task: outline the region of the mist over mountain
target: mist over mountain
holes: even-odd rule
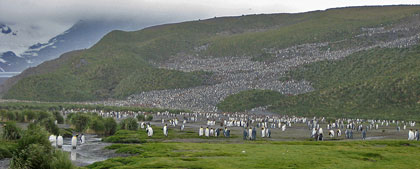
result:
[[[0,44],[7,44],[2,47],[2,50],[10,49],[12,51],[7,51],[0,54],[0,72],[6,72],[1,74],[0,79],[0,84],[8,78],[17,74],[12,72],[21,72],[30,67],[34,67],[42,63],[42,62],[57,58],[62,54],[70,51],[89,48],[96,43],[106,34],[113,30],[123,30],[127,31],[138,30],[151,23],[141,23],[128,20],[80,20],[68,29],[44,43],[39,42],[31,45],[22,52],[21,50],[21,46],[26,46],[36,40],[31,40],[31,36],[27,34],[29,32],[22,32],[18,30],[15,30],[5,24],[1,24]],[[20,46],[16,48],[12,46]]]
[[[30,46],[26,51],[19,55],[20,59],[10,59],[10,55],[18,55],[11,51],[3,53],[1,58],[5,61],[5,65],[2,65],[2,69],[7,72],[19,72],[29,67],[33,67],[47,60],[55,59],[62,54],[69,51],[87,48],[91,47],[94,44],[101,39],[104,35],[113,30],[127,30],[125,31],[136,30],[142,28],[141,24],[137,23],[133,23],[129,21],[117,21],[95,20],[88,20],[90,21],[80,20],[69,29],[55,37],[51,38],[48,42],[44,43],[37,43]]]

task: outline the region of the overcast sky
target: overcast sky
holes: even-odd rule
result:
[[[235,15],[259,13],[292,13],[346,6],[379,5],[402,4],[419,4],[420,0],[0,0],[0,21],[7,22],[52,22],[64,24],[73,23],[78,20],[82,19],[101,18],[136,18],[140,20],[148,19],[150,20],[163,18],[167,20],[172,20],[176,21],[217,16]]]
[[[147,26],[158,24],[199,19],[211,18],[215,16],[232,16],[245,14],[274,13],[293,13],[339,7],[352,6],[375,5],[408,4],[420,4],[420,0],[0,0],[0,23],[24,26],[21,30],[35,30],[38,32],[31,32],[35,38],[39,37],[40,41],[45,41],[69,28],[73,24],[79,20],[99,19],[122,20],[132,20],[143,23]]]

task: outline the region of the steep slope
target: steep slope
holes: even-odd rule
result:
[[[306,49],[308,43],[329,48],[321,50],[329,51],[351,48],[354,52],[362,49],[353,50],[352,47],[357,47],[361,44],[347,43],[341,44],[335,49],[324,44],[331,44],[349,40],[363,34],[370,33],[370,28],[382,28],[387,32],[396,23],[400,23],[410,18],[417,17],[420,10],[420,6],[392,6],[388,7],[367,7],[335,9],[296,14],[277,14],[219,18],[158,26],[133,32],[113,31],[106,36],[90,49],[84,50],[65,59],[61,58],[54,61],[63,64],[56,69],[49,71],[47,66],[41,65],[31,71],[40,72],[27,76],[21,76],[19,81],[10,87],[6,85],[4,98],[12,99],[41,100],[45,101],[54,100],[66,101],[99,100],[110,98],[124,98],[131,95],[148,91],[179,88],[189,88],[203,85],[222,86],[226,84],[239,87],[228,92],[221,89],[214,90],[205,87],[199,88],[204,90],[203,95],[209,90],[228,94],[251,88],[283,88],[290,93],[294,94],[310,91],[310,88],[300,89],[305,83],[281,83],[272,79],[288,69],[289,65],[279,65],[288,63],[292,66],[301,64],[302,59],[293,55],[283,57],[281,51],[287,48],[294,49],[298,47]],[[256,83],[245,87],[240,85],[249,83],[237,81],[230,83],[230,79],[239,79],[229,73],[243,74],[245,81],[254,70],[253,66],[225,72],[221,72],[224,68],[219,64],[209,68],[199,67],[195,69],[193,64],[188,67],[177,67],[178,62],[198,59],[197,63],[202,63],[203,59],[211,59],[216,57],[225,58],[234,58],[243,57],[241,63],[259,64],[262,74],[254,73],[251,82],[270,79],[269,83]],[[416,28],[415,31],[403,31],[401,37],[408,38],[419,32]],[[305,62],[312,62],[328,58],[307,57]],[[385,43],[396,39],[393,37],[385,37]],[[263,62],[276,58],[272,65]],[[192,98],[190,102],[197,103],[201,99]],[[176,93],[177,96],[186,96],[185,93]],[[270,69],[278,64],[280,69]],[[339,58],[348,55],[338,53]],[[225,94],[221,94],[217,99],[223,98]],[[239,67],[244,65],[230,65]],[[138,97],[134,99],[145,100]],[[258,59],[261,63],[254,62]]]
[[[369,51],[358,53],[339,61],[334,62],[328,61],[314,63],[289,73],[290,78],[297,79],[306,79],[312,82],[318,91],[288,98],[283,100],[279,100],[271,109],[278,112],[299,112],[303,114],[314,115],[316,114],[321,115],[334,114],[338,116],[351,116],[355,117],[372,116],[376,114],[376,117],[405,118],[420,119],[420,46],[407,49],[373,49]]]
[[[280,97],[274,100],[268,100],[264,103],[260,103],[260,106],[269,106],[267,110],[287,114],[310,116],[358,117],[381,118],[420,119],[420,46],[416,46],[411,48],[393,49],[385,49],[377,48],[366,51],[356,53],[341,60],[317,62],[302,66],[287,72],[283,80],[300,80],[304,79],[310,81],[316,89],[315,91],[294,96]],[[226,98],[220,105],[221,109],[225,105],[231,105],[236,102],[237,107],[222,110],[249,109],[244,105],[250,105],[254,103],[248,101],[255,98],[243,98],[240,93],[229,97],[235,97],[239,99],[233,101]],[[256,95],[263,94],[263,92],[253,94]]]

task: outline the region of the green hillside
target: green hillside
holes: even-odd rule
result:
[[[389,118],[410,119],[420,119],[420,46],[416,46],[408,49],[386,49],[378,48],[353,54],[341,60],[316,62],[302,66],[288,72],[283,80],[293,79],[310,81],[316,89],[314,92],[286,97],[280,97],[275,101],[270,100],[261,105],[272,105],[269,110],[275,112],[287,114],[310,116],[324,116],[349,117]],[[243,105],[252,105],[251,99],[242,99],[242,105],[234,104],[235,103],[227,97],[220,105],[237,105],[238,107],[227,109],[225,110],[249,108]],[[234,102],[241,102],[237,100]]]
[[[224,111],[233,112],[243,112],[243,111],[262,106],[273,104],[278,100],[284,97],[281,93],[275,91],[265,90],[259,90],[253,89],[255,90],[249,90],[240,92],[236,94],[226,97],[223,102],[220,103],[216,106],[220,109]]]
[[[50,101],[76,101],[99,100],[110,98],[124,98],[132,94],[144,91],[178,88],[184,88],[215,83],[210,80],[212,73],[204,72],[183,72],[172,70],[160,69],[154,66],[153,62],[159,62],[182,55],[193,55],[198,57],[215,56],[260,56],[265,48],[281,48],[311,42],[320,42],[342,40],[359,34],[364,27],[387,26],[420,12],[420,6],[391,6],[387,7],[364,7],[335,9],[295,14],[269,14],[218,18],[157,26],[133,32],[113,31],[106,36],[91,48],[69,55],[65,55],[51,62],[42,64],[35,68],[30,70],[36,72],[29,75],[24,72],[17,83],[5,83],[10,85],[4,93],[3,98],[10,99]],[[196,51],[196,47],[207,46],[206,50]]]

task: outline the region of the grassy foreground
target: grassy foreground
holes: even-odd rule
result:
[[[253,142],[233,144],[223,143],[156,143],[134,144],[115,146],[112,149],[130,150],[131,153],[135,152],[140,154],[135,156],[114,158],[92,164],[86,167],[95,169],[114,168],[218,168],[382,168],[420,168],[420,142],[396,141],[357,141],[335,142],[297,142]]]

